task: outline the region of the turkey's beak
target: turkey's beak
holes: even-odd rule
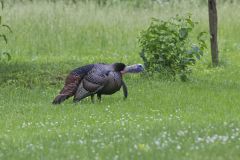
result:
[[[144,71],[144,68],[142,64],[136,64],[134,65],[126,66],[123,71],[121,71],[122,74],[129,73],[138,73]]]

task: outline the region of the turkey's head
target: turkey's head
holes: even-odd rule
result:
[[[135,64],[133,65],[127,66],[124,68],[125,69],[121,71],[122,74],[129,73],[138,73],[144,71],[144,68],[142,64]]]

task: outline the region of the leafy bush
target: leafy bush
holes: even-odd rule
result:
[[[197,36],[197,44],[194,44],[190,38],[189,35],[192,30],[197,23],[192,21],[191,17],[192,16],[188,15],[183,17],[177,16],[166,21],[156,19],[152,19],[151,23],[147,30],[141,32],[139,40],[140,46],[142,47],[142,51],[140,55],[144,62],[147,71],[150,73],[158,72],[165,73],[175,78],[176,75],[180,75],[181,80],[185,81],[187,78],[187,76],[191,71],[189,67],[190,65],[194,65],[200,58],[203,54],[204,49],[206,49],[206,45],[204,36],[206,32],[200,32]]]

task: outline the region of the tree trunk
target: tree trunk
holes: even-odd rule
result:
[[[217,34],[217,13],[216,4],[216,0],[208,0],[209,17],[209,22],[210,34],[211,48],[212,62],[213,66],[217,66],[219,63],[218,55],[218,51]]]

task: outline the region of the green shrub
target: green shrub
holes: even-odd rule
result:
[[[192,21],[191,17],[192,16],[188,15],[183,17],[177,16],[166,21],[155,19],[153,19],[150,25],[146,30],[141,32],[139,39],[139,42],[142,49],[140,55],[144,62],[146,69],[149,73],[159,72],[162,73],[166,73],[174,78],[178,75],[180,76],[181,80],[185,81],[187,78],[187,74],[191,73],[190,65],[194,65],[200,58],[203,54],[204,49],[206,49],[205,36],[204,38],[205,32],[202,32],[197,35],[197,40],[195,45],[189,35],[192,30],[197,23]]]

